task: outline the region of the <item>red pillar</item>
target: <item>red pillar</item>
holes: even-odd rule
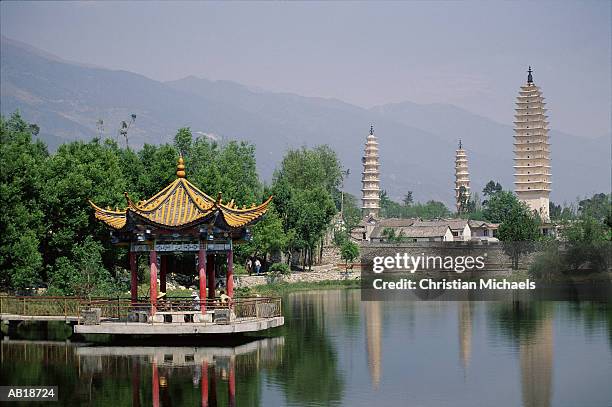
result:
[[[206,311],[205,303],[206,299],[206,276],[207,262],[206,249],[203,243],[201,243],[198,253],[198,263],[199,283],[199,287],[200,309],[203,315]]]
[[[208,363],[205,361],[202,362],[201,373],[201,407],[208,407]]]
[[[208,254],[207,257],[206,267],[207,273],[208,283],[207,281],[208,289],[208,298],[213,299],[215,298],[215,268],[214,270],[215,263],[214,258],[215,260],[214,254]]]
[[[160,292],[166,293],[166,282],[167,264],[168,256],[166,255],[160,255]]]
[[[151,313],[153,316],[156,312],[157,296],[157,255],[155,249],[151,247],[150,254],[150,293]]]
[[[235,359],[231,357],[229,367],[229,375],[228,392],[229,406],[231,407],[235,407]]]
[[[227,263],[226,284],[227,294],[229,297],[233,297],[233,248],[229,248],[231,249],[227,252]]]
[[[129,255],[129,260],[131,275],[131,300],[132,304],[136,303],[138,299],[138,293],[137,260],[137,253],[130,250]]]
[[[159,377],[157,364],[154,360],[152,363],[152,401],[153,407],[159,407]]]

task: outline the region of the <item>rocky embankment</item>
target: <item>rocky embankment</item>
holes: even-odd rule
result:
[[[289,275],[282,276],[273,281],[277,282],[281,281],[287,283],[310,282],[349,280],[355,280],[360,278],[360,271],[354,271],[347,273],[333,265],[323,265],[319,266],[313,266],[312,271],[293,272]],[[272,276],[263,275],[257,276],[253,275],[249,276],[242,275],[237,277],[237,288],[248,288],[260,285],[267,284],[272,282]]]

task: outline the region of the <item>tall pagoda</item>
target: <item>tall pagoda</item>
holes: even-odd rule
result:
[[[551,190],[550,155],[550,146],[548,134],[548,125],[544,100],[540,88],[534,84],[531,67],[529,67],[527,81],[520,89],[516,104],[514,146],[515,157],[514,162],[515,191],[519,200],[524,202],[546,222],[549,222],[549,195]]]
[[[364,155],[362,158],[363,167],[362,178],[362,215],[365,217],[371,216],[377,219],[380,209],[380,177],[378,144],[377,139],[374,134],[373,126],[371,126],[369,135],[367,136]]]
[[[128,246],[131,275],[131,298],[133,303],[138,302],[137,255],[148,254],[150,275],[150,295],[151,313],[155,315],[158,296],[157,278],[159,270],[160,292],[166,292],[167,259],[175,253],[190,252],[197,253],[197,269],[199,278],[200,304],[201,312],[205,313],[206,290],[208,286],[208,298],[214,298],[216,285],[215,270],[215,262],[222,261],[226,262],[227,268],[225,285],[228,297],[233,297],[233,243],[250,239],[249,226],[259,221],[266,212],[271,201],[271,197],[261,204],[238,207],[233,199],[224,204],[221,193],[215,198],[204,193],[186,179],[185,167],[183,158],[179,157],[175,180],[149,199],[138,202],[132,201],[126,192],[127,208],[123,210],[104,209],[89,201],[95,212],[95,217],[110,227],[113,243]]]
[[[460,213],[465,209],[464,206],[469,199],[470,193],[470,184],[468,168],[468,163],[466,151],[463,149],[461,140],[459,140],[459,145],[456,151],[455,166],[455,195],[457,212]]]

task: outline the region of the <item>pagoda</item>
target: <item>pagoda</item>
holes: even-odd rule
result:
[[[456,151],[455,166],[455,195],[457,212],[460,213],[465,210],[464,205],[469,200],[470,192],[470,182],[469,178],[467,154],[463,148],[461,140],[459,140],[459,145]]]
[[[379,158],[378,146],[377,139],[374,135],[373,125],[371,126],[369,135],[367,136],[364,155],[362,158],[363,167],[362,178],[362,215],[365,217],[372,217],[377,218],[380,210],[380,181]]]
[[[127,207],[121,211],[102,208],[89,201],[95,212],[95,217],[111,228],[112,243],[129,246],[129,260],[131,275],[131,300],[134,305],[138,300],[137,255],[148,253],[150,276],[150,296],[151,314],[155,315],[158,297],[157,279],[159,269],[160,292],[166,293],[167,258],[175,253],[190,252],[197,253],[197,267],[199,282],[200,310],[205,314],[207,286],[209,299],[214,298],[216,285],[215,270],[215,262],[220,258],[225,260],[227,267],[225,287],[228,297],[233,297],[233,247],[235,242],[250,240],[249,226],[260,220],[267,210],[273,197],[269,197],[263,204],[238,207],[233,199],[224,204],[220,192],[215,199],[204,193],[185,178],[185,165],[182,157],[179,157],[175,180],[149,199],[135,203],[125,192]]]
[[[549,195],[551,190],[550,155],[550,146],[548,134],[548,125],[544,100],[540,88],[534,84],[531,67],[529,67],[527,81],[520,89],[516,104],[514,146],[515,157],[514,162],[515,192],[519,200],[526,203],[530,209],[537,213],[544,222],[549,222]]]

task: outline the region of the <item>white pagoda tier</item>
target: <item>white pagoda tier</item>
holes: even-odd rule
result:
[[[462,210],[462,202],[465,203],[470,195],[470,184],[468,166],[468,161],[466,152],[462,147],[461,139],[459,142],[459,147],[456,151],[455,168],[455,189],[456,207],[459,214]]]
[[[539,87],[534,84],[531,67],[529,67],[527,83],[521,86],[516,104],[514,146],[515,157],[514,162],[515,192],[518,198],[529,206],[533,211],[537,212],[543,221],[549,222],[549,196],[551,188],[550,144],[548,134],[548,125],[544,100]]]
[[[380,176],[379,155],[377,139],[374,135],[373,126],[371,126],[369,135],[367,137],[364,156],[362,158],[363,165],[362,180],[362,213],[364,217],[371,216],[378,217],[380,209]]]

